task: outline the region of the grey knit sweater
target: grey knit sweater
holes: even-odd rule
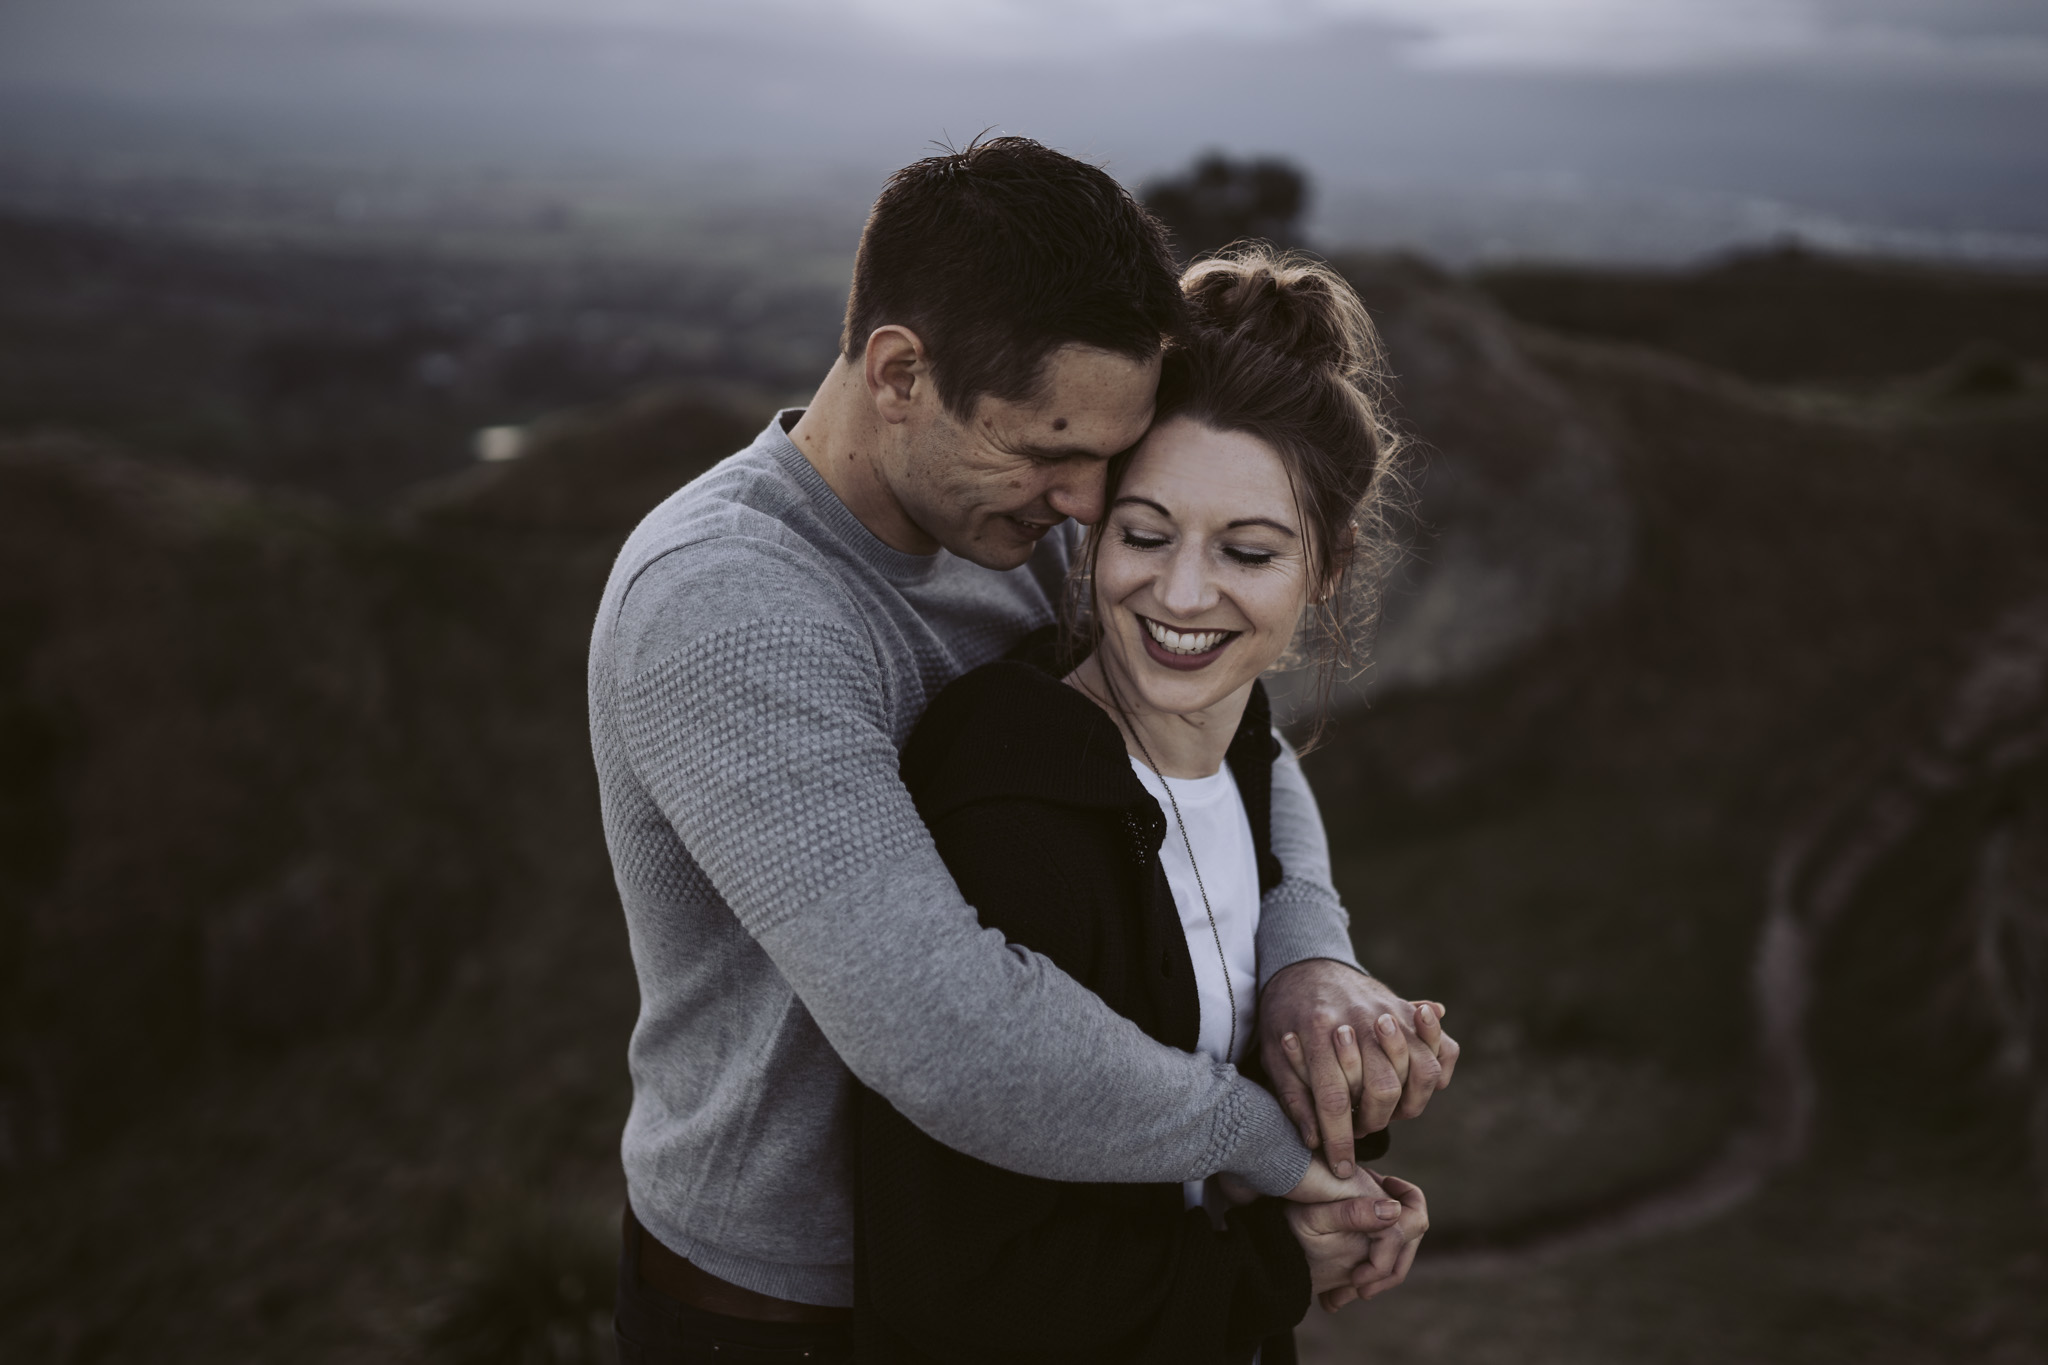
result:
[[[1159,1045],[1046,960],[982,928],[950,879],[897,776],[899,747],[933,694],[1050,620],[1074,541],[1071,525],[1051,534],[1026,567],[1000,574],[945,554],[910,556],[880,543],[844,506],[786,435],[794,411],[650,513],[622,548],[601,603],[589,658],[590,721],[606,832],[642,998],[628,1056],[635,1096],[621,1145],[630,1203],[652,1234],[715,1275],[757,1291],[814,1304],[851,1304],[850,1071],[936,1139],[970,1155],[1030,1175],[1063,1180],[1177,1182],[1228,1169],[1275,1194],[1294,1186],[1309,1158],[1275,1100],[1228,1066]],[[1297,766],[1284,758],[1275,772],[1273,842],[1288,877],[1264,902],[1258,942],[1261,978],[1306,957],[1352,958],[1345,917],[1330,887],[1321,823]]]

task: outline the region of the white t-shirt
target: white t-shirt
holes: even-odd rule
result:
[[[1256,855],[1247,811],[1228,765],[1201,779],[1163,779],[1134,756],[1133,771],[1159,804],[1167,823],[1160,855],[1186,937],[1200,1003],[1199,1053],[1236,1064],[1246,1054],[1253,1029],[1257,981],[1256,939],[1261,901]],[[1186,1182],[1187,1207],[1214,1204],[1205,1196],[1204,1181]],[[1232,1040],[1232,1001],[1225,987],[1225,962],[1236,1004],[1235,1036]],[[1175,803],[1186,828],[1186,840],[1175,818]],[[1171,783],[1172,802],[1162,782]]]

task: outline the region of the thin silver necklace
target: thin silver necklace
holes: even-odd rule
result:
[[[1167,795],[1193,871],[1218,955],[1230,1010],[1230,1033],[1223,1059],[1228,1062],[1233,1060],[1236,1027],[1238,1016],[1228,959],[1221,941],[1220,933],[1193,850],[1191,841],[1171,784],[1152,757],[1134,721],[1129,730],[1138,745],[1144,762],[1159,780]]]

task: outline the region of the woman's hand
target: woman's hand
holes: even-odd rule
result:
[[[1386,1196],[1378,1182],[1365,1177],[1352,1184],[1369,1184],[1371,1189],[1350,1197],[1314,1203],[1290,1203],[1286,1210],[1287,1221],[1307,1260],[1313,1293],[1323,1298],[1352,1286],[1354,1277],[1369,1265],[1375,1237],[1397,1221],[1400,1205]],[[1385,1205],[1396,1211],[1394,1219],[1386,1216]]]
[[[1387,1197],[1377,1179],[1362,1167],[1354,1167],[1350,1175],[1342,1179],[1335,1176],[1323,1161],[1312,1159],[1301,1181],[1284,1197],[1290,1202],[1302,1204],[1322,1204],[1365,1197],[1387,1203],[1387,1222],[1399,1218],[1400,1206]]]
[[[1289,1195],[1285,1216],[1308,1261],[1313,1291],[1320,1297],[1351,1289],[1354,1276],[1370,1265],[1375,1239],[1399,1224],[1404,1209],[1373,1174],[1357,1168],[1349,1179],[1338,1181],[1319,1160]]]
[[[1369,1300],[1404,1283],[1428,1226],[1426,1197],[1418,1186],[1396,1177],[1379,1176],[1386,1193],[1398,1199],[1401,1212],[1392,1225],[1364,1235],[1366,1255],[1355,1263],[1345,1284],[1317,1290],[1324,1310],[1334,1312],[1354,1299]],[[1325,1206],[1309,1206],[1300,1211],[1305,1221]],[[1316,1261],[1311,1253],[1312,1281]],[[1319,1221],[1326,1224],[1337,1220],[1327,1217]],[[1303,1231],[1297,1226],[1297,1239],[1303,1238]]]
[[[1414,1183],[1356,1168],[1350,1178],[1339,1181],[1321,1161],[1312,1161],[1303,1179],[1287,1196],[1289,1225],[1308,1260],[1313,1290],[1327,1311],[1334,1311],[1356,1298],[1370,1299],[1404,1282],[1428,1223],[1426,1198]],[[1256,1199],[1256,1191],[1233,1175],[1220,1176],[1221,1191],[1233,1206]]]

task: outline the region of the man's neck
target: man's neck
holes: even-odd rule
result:
[[[889,485],[880,459],[893,434],[875,411],[860,372],[842,356],[836,361],[803,415],[789,434],[794,444],[853,515],[882,542],[903,553],[934,554],[941,546],[913,521]]]

